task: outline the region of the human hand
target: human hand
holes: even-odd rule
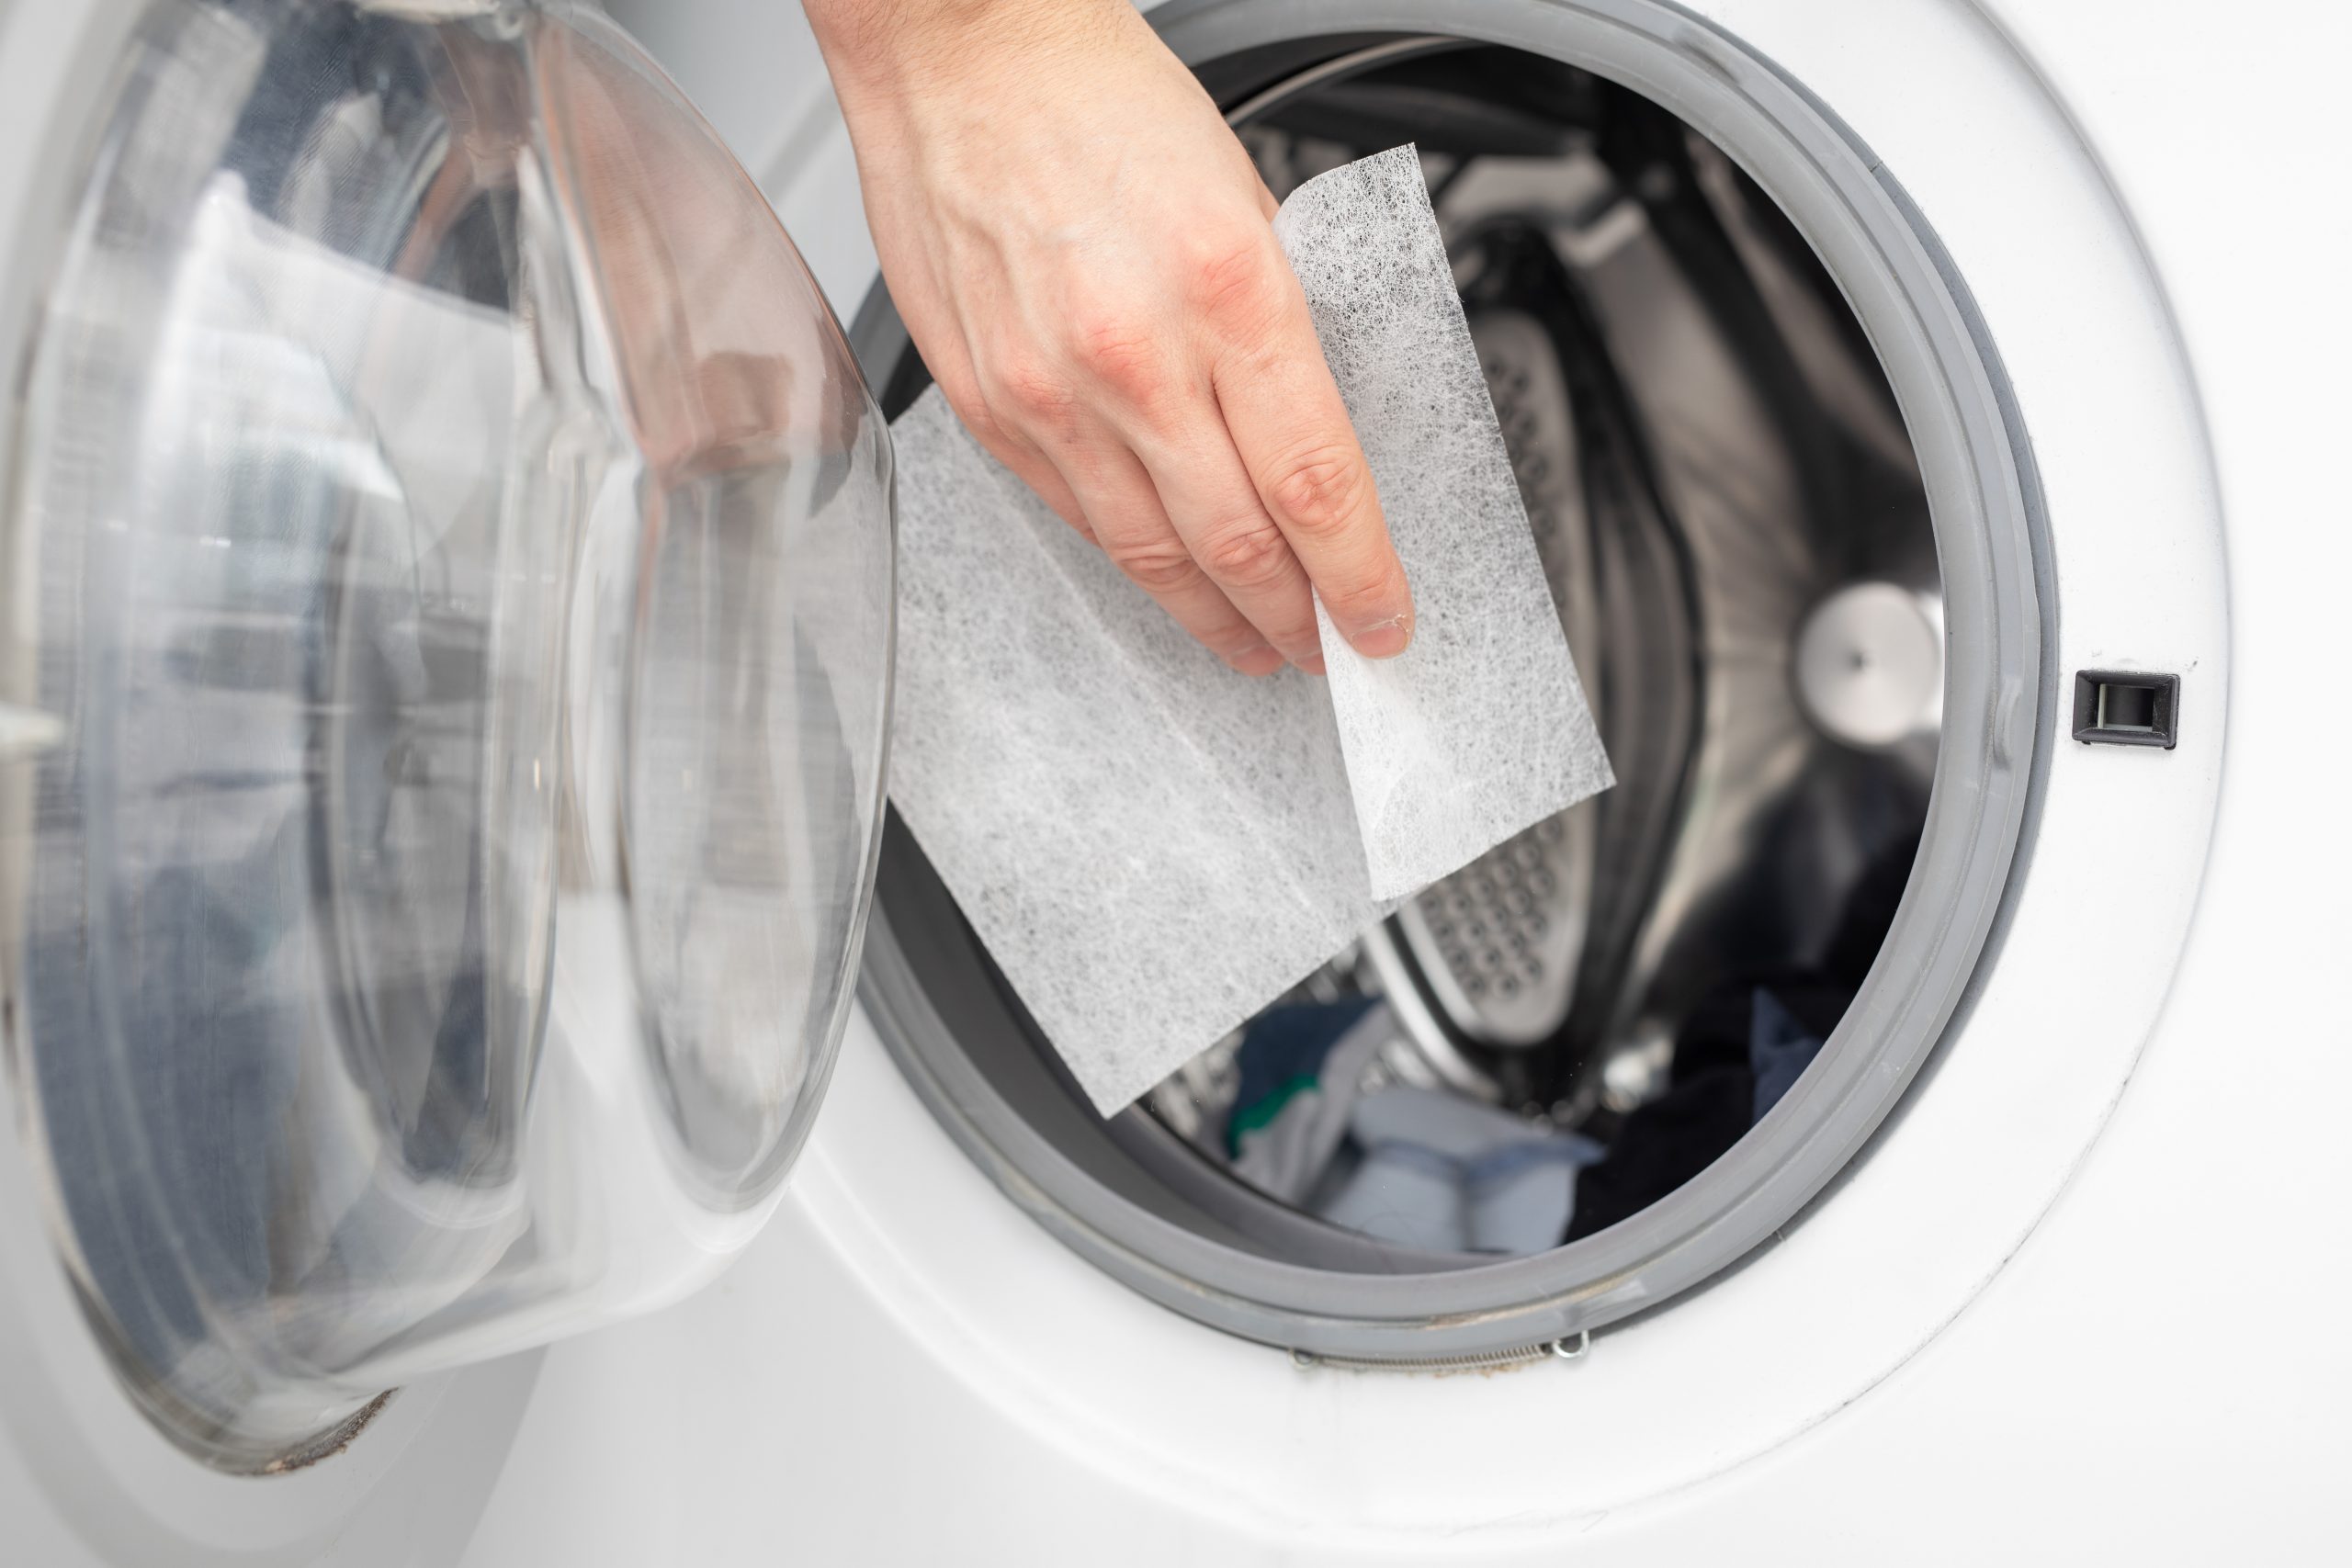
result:
[[[1259,676],[1290,663],[1323,671],[1310,586],[1355,650],[1376,659],[1401,653],[1412,634],[1412,604],[1363,457],[1271,223],[1276,204],[1206,94],[1125,0],[806,0],[855,143],[869,221],[896,306],[944,396],[979,441],[1232,668]]]

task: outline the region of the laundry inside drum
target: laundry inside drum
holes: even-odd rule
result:
[[[1927,818],[1944,697],[1944,622],[1927,491],[1891,385],[1838,286],[1792,222],[1731,158],[1658,105],[1582,69],[1508,49],[1404,46],[1356,71],[1314,62],[1255,88],[1240,134],[1277,198],[1316,174],[1404,141],[1416,143],[1543,562],[1619,783],[1424,890],[1284,997],[1100,1127],[901,829],[891,825],[881,883],[883,919],[962,1054],[1037,1136],[1123,1201],[1213,1242],[1281,1262],[1346,1270],[1442,1269],[1552,1250],[1630,1221],[1716,1161],[1792,1095],[1872,967],[1903,896]],[[922,382],[909,355],[885,401],[901,407]]]

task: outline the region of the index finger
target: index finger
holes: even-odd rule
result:
[[[1282,278],[1290,285],[1271,325],[1229,354],[1212,375],[1216,394],[1234,444],[1270,517],[1281,530],[1340,632],[1359,653],[1371,658],[1391,658],[1406,649],[1412,634],[1413,606],[1404,570],[1396,555],[1368,465],[1313,330],[1304,298],[1283,266]]]

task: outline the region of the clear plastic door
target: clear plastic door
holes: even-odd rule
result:
[[[707,1279],[760,1225],[819,1101],[850,998],[880,818],[892,628],[888,438],[820,294],[759,193],[660,70],[593,9],[518,0],[154,0],[82,143],[90,166],[28,364],[6,504],[0,626],[0,894],[14,1088],[71,1273],[131,1389],[176,1438],[226,1466],[263,1467],[397,1383],[665,1303]]]

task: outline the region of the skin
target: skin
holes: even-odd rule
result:
[[[1125,0],[805,0],[853,136],[868,219],[896,304],[943,393],[978,439],[1206,646],[1242,673],[1324,669],[1310,588],[1356,651],[1376,659],[1402,653],[1412,635],[1412,602],[1360,447],[1314,335],[1305,299],[1270,228],[1276,204],[1205,92]]]

